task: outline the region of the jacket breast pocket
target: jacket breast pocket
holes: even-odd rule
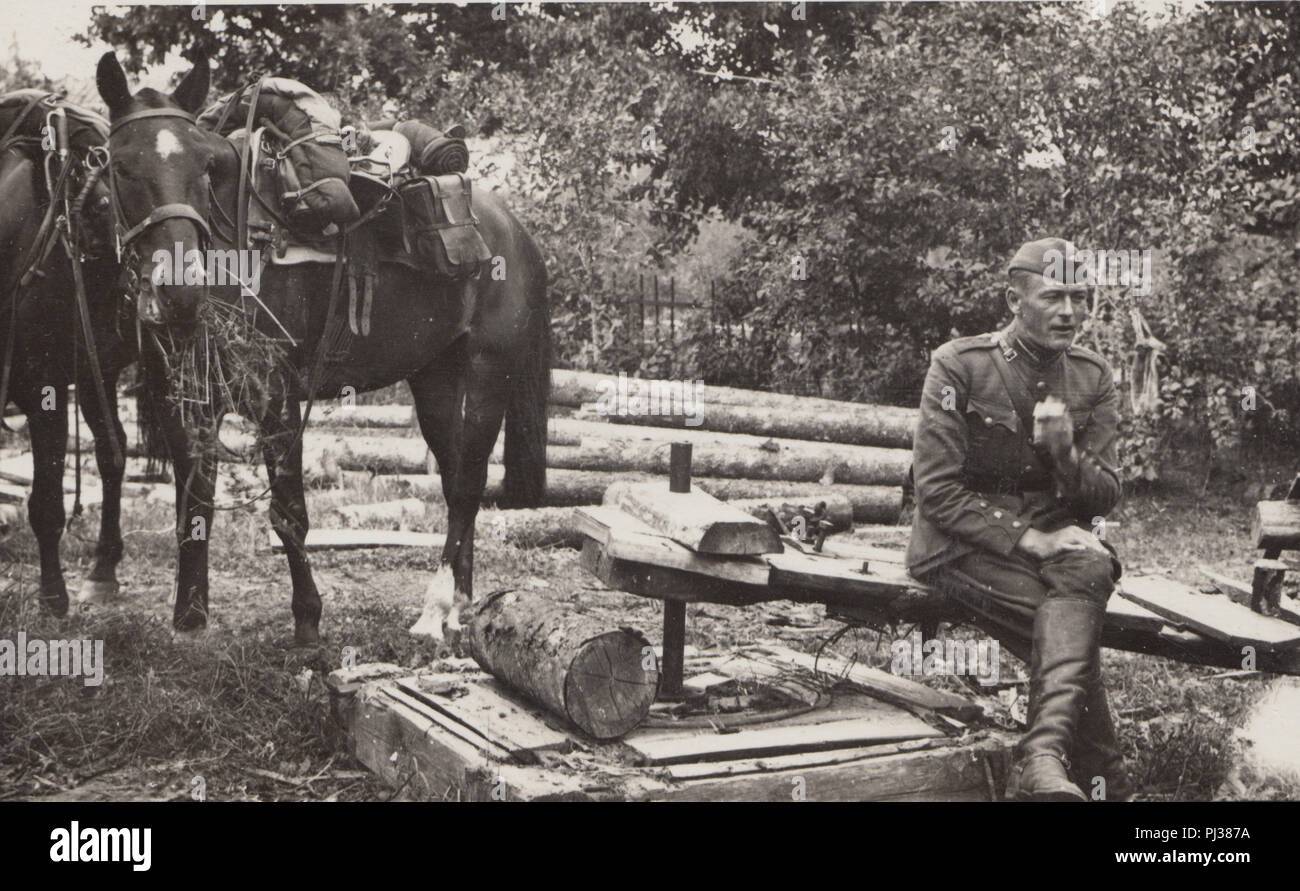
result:
[[[968,400],[965,418],[968,432],[968,452],[964,466],[966,477],[986,481],[990,478],[1016,479],[1021,451],[1019,420],[1014,407],[1009,404],[972,395]]]

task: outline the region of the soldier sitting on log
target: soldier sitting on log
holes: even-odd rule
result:
[[[911,573],[969,607],[984,628],[1030,665],[1029,726],[1019,746],[1006,797],[1018,800],[1087,800],[1081,784],[1096,798],[1124,800],[1130,793],[1100,672],[1099,643],[1106,603],[1122,570],[1112,547],[1093,532],[1121,497],[1116,453],[1118,404],[1111,368],[1102,357],[1073,343],[1085,313],[1089,288],[1073,272],[1074,245],[1053,237],[1023,245],[1009,264],[1006,302],[1015,319],[1004,331],[949,341],[934,352],[924,387],[914,445],[916,513],[906,562]]]

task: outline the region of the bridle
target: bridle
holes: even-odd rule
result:
[[[109,164],[109,189],[113,220],[115,244],[119,263],[138,238],[162,222],[173,219],[186,219],[197,227],[204,245],[209,247],[212,243],[212,233],[208,220],[190,204],[179,202],[167,203],[152,209],[146,217],[134,225],[128,227],[122,214],[117,183],[111,164]],[[110,137],[124,126],[143,119],[160,118],[177,118],[195,125],[195,119],[192,114],[176,108],[153,108],[131,112],[112,122],[110,129]]]

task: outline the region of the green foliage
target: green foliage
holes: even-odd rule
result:
[[[260,69],[302,78],[366,114],[395,111],[445,123],[461,121],[514,164],[500,171],[518,214],[543,247],[552,279],[557,358],[580,367],[697,375],[721,383],[914,405],[931,350],[952,336],[989,330],[1005,321],[1003,263],[1020,242],[1047,234],[1065,235],[1083,247],[1154,252],[1152,288],[1100,290],[1082,339],[1132,376],[1135,308],[1167,348],[1159,363],[1162,404],[1148,415],[1125,411],[1126,470],[1134,478],[1155,479],[1169,455],[1191,441],[1228,454],[1263,437],[1300,432],[1296,286],[1285,278],[1300,225],[1300,122],[1295,95],[1300,74],[1300,7],[1290,4],[1180,6],[1155,16],[1125,3],[1103,14],[1090,4],[808,4],[801,20],[790,3],[644,5],[596,4],[509,6],[500,20],[491,6],[207,7],[208,22],[194,22],[189,8],[141,7],[98,14],[91,32],[124,48],[133,66],[158,61],[172,45],[215,53],[224,88]],[[697,312],[672,356],[630,337],[621,299],[640,273],[677,275],[698,295],[718,279],[717,323]],[[706,222],[721,219],[746,232],[745,249],[709,267],[687,262]]]

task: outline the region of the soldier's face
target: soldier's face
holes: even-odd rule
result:
[[[1019,334],[1033,345],[1054,352],[1062,351],[1071,345],[1087,311],[1088,287],[1082,284],[1068,285],[1055,282],[1044,276],[1026,275],[1018,278],[1007,291],[1008,306],[1015,315]]]

